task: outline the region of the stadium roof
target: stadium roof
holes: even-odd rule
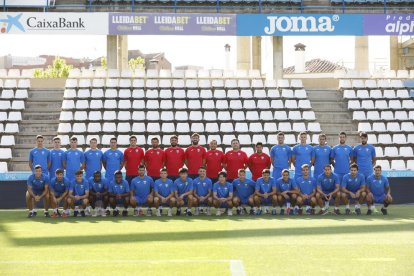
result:
[[[336,70],[347,69],[347,68],[343,66],[330,61],[318,58],[317,59],[313,59],[309,61],[305,62],[305,69],[306,73],[332,73]],[[284,73],[287,74],[291,74],[295,73],[295,66],[289,66],[291,67],[284,68]]]

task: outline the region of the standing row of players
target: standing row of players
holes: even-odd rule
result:
[[[302,176],[295,180],[289,177],[289,170],[282,170],[282,177],[276,180],[270,176],[270,169],[264,169],[261,177],[254,181],[246,178],[246,169],[238,169],[238,178],[231,183],[227,179],[227,173],[223,171],[218,174],[218,181],[214,184],[206,175],[206,169],[203,165],[198,171],[198,177],[193,180],[188,175],[188,170],[182,167],[179,171],[179,177],[173,182],[168,176],[166,167],[160,170],[160,178],[154,182],[152,178],[146,175],[145,166],[139,165],[139,175],[131,180],[131,185],[123,179],[122,172],[118,170],[114,174],[114,179],[110,182],[101,177],[100,171],[96,171],[89,180],[83,179],[83,171],[77,171],[75,180],[70,181],[63,176],[63,170],[56,170],[56,177],[51,180],[43,173],[40,165],[36,165],[35,172],[28,180],[28,189],[26,197],[30,218],[36,215],[33,203],[33,199],[37,202],[43,199],[46,207],[44,215],[49,216],[48,209],[49,203],[54,208],[52,217],[62,216],[67,217],[70,213],[69,208],[73,208],[75,217],[79,214],[85,216],[85,209],[94,208],[93,216],[106,216],[111,212],[109,207],[113,208],[113,216],[119,216],[119,204],[124,207],[121,215],[128,216],[128,206],[134,208],[134,216],[143,215],[142,207],[147,207],[147,215],[152,216],[152,207],[157,209],[157,216],[161,216],[163,206],[168,207],[168,216],[172,216],[172,208],[177,207],[177,215],[181,215],[181,208],[185,206],[185,214],[190,217],[194,206],[196,215],[200,214],[200,207],[206,207],[207,215],[212,214],[210,209],[213,205],[217,211],[216,216],[221,215],[221,208],[226,208],[228,215],[232,215],[232,208],[236,206],[238,215],[248,212],[246,207],[250,207],[250,214],[260,215],[265,207],[265,212],[269,214],[269,206],[272,206],[272,215],[277,215],[276,206],[280,206],[280,215],[284,215],[286,210],[288,215],[303,214],[302,206],[306,206],[306,212],[314,215],[317,204],[321,208],[319,214],[327,213],[331,200],[335,205],[334,213],[340,215],[339,206],[341,200],[346,206],[346,214],[350,214],[350,201],[355,201],[355,211],[356,215],[361,215],[361,204],[366,202],[368,206],[367,216],[371,214],[375,203],[383,203],[382,212],[386,216],[388,206],[392,201],[391,192],[387,178],[383,176],[379,165],[374,167],[375,173],[367,178],[358,172],[358,165],[354,164],[350,165],[350,172],[344,176],[341,185],[337,175],[333,173],[330,165],[326,165],[322,174],[316,179],[310,176],[309,166],[305,163],[302,167]],[[58,211],[59,203],[63,202],[64,211],[62,215]]]
[[[91,178],[95,171],[101,171],[103,166],[106,171],[105,178],[109,181],[113,180],[114,172],[121,169],[125,166],[126,170],[126,179],[130,185],[132,179],[138,175],[138,166],[146,164],[147,170],[147,175],[156,181],[159,177],[159,170],[165,166],[169,177],[173,181],[178,178],[178,171],[185,164],[188,168],[190,178],[196,178],[199,166],[206,166],[206,175],[216,183],[218,173],[225,169],[230,182],[236,179],[238,170],[249,168],[252,173],[252,179],[257,180],[264,169],[269,169],[273,164],[273,178],[278,179],[281,175],[282,170],[287,169],[293,164],[295,168],[295,181],[302,176],[302,166],[306,164],[309,168],[313,165],[315,179],[323,172],[325,165],[330,164],[334,165],[334,171],[338,176],[340,183],[349,170],[349,166],[352,162],[356,162],[365,178],[372,174],[375,161],[375,148],[367,143],[367,137],[366,133],[361,133],[361,144],[353,148],[346,144],[346,135],[343,131],[339,135],[339,144],[333,148],[326,145],[326,136],[322,133],[319,138],[320,145],[313,147],[306,144],[307,133],[300,133],[301,143],[292,148],[284,144],[284,133],[279,133],[277,137],[279,143],[271,148],[270,156],[263,152],[262,143],[256,143],[256,152],[249,157],[241,150],[238,139],[232,139],[231,144],[233,149],[225,154],[217,148],[217,141],[211,140],[209,152],[199,145],[199,135],[195,133],[191,136],[192,145],[184,151],[178,144],[178,136],[172,136],[170,140],[172,146],[164,150],[159,148],[159,141],[157,137],[151,140],[152,146],[145,154],[142,148],[136,145],[136,136],[130,136],[130,147],[123,153],[117,149],[117,141],[115,137],[110,140],[111,148],[104,153],[97,148],[97,140],[93,138],[90,142],[90,149],[84,153],[77,149],[77,140],[75,136],[70,139],[70,149],[66,151],[60,150],[60,138],[53,138],[54,148],[50,151],[43,147],[43,136],[36,136],[37,146],[30,153],[29,164],[32,169],[37,165],[41,165],[43,173],[53,175],[56,170],[66,170],[66,176],[70,181],[74,180],[76,171],[86,169],[86,179]]]
[[[117,147],[117,138],[110,139],[110,149],[104,152],[97,148],[97,139],[93,138],[90,141],[90,148],[85,153],[77,148],[77,137],[70,138],[70,148],[64,152],[61,148],[59,136],[53,139],[54,148],[50,150],[43,147],[43,136],[36,136],[37,147],[30,151],[29,162],[30,169],[34,170],[35,165],[40,165],[44,174],[49,174],[53,177],[57,169],[65,170],[65,176],[70,180],[75,179],[75,172],[79,170],[85,170],[86,178],[90,178],[95,171],[106,170],[105,178],[112,181],[115,171],[125,168],[126,172],[126,179],[130,184],[132,179],[138,175],[138,165],[145,165],[147,169],[147,175],[155,180],[159,178],[159,172],[161,168],[166,168],[170,179],[175,180],[178,176],[179,169],[185,166],[188,168],[190,178],[196,178],[199,167],[205,166],[209,178],[216,182],[218,173],[224,169],[227,173],[230,181],[236,180],[238,170],[249,168],[252,173],[252,180],[260,178],[264,169],[269,169],[273,166],[272,178],[279,179],[284,169],[289,169],[293,163],[295,170],[295,179],[302,177],[302,165],[306,164],[313,169],[313,176],[316,178],[323,173],[325,165],[329,164],[333,165],[335,174],[342,180],[344,175],[348,173],[350,164],[355,163],[359,166],[359,170],[366,178],[372,174],[375,163],[375,148],[367,143],[368,137],[366,133],[360,133],[361,144],[353,148],[346,144],[346,133],[342,132],[339,135],[339,144],[332,148],[326,144],[326,134],[319,134],[319,145],[313,146],[306,144],[307,136],[305,132],[300,133],[300,143],[292,148],[284,143],[285,136],[282,132],[277,135],[278,144],[272,147],[269,155],[263,152],[263,144],[259,142],[255,147],[256,151],[250,157],[240,149],[239,139],[233,139],[231,143],[232,149],[225,153],[217,149],[217,140],[210,141],[208,151],[199,144],[199,135],[195,132],[191,137],[192,145],[185,150],[178,146],[178,137],[173,135],[170,139],[171,146],[164,150],[160,148],[158,138],[151,138],[151,148],[144,153],[143,149],[137,145],[137,139],[134,135],[130,137],[130,146],[122,153]]]

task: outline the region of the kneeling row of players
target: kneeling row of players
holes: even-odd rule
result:
[[[168,216],[172,216],[172,208],[177,207],[177,215],[181,215],[181,208],[185,206],[185,214],[190,217],[194,206],[196,216],[206,207],[206,214],[211,215],[211,207],[215,207],[217,216],[222,214],[221,208],[225,208],[228,215],[232,215],[232,210],[235,206],[238,215],[248,212],[246,207],[250,207],[249,213],[259,215],[263,212],[262,205],[267,214],[271,205],[272,216],[277,214],[276,207],[280,206],[280,215],[289,214],[289,215],[302,214],[304,205],[308,214],[315,214],[315,206],[320,205],[319,214],[327,214],[330,202],[334,202],[334,213],[340,215],[339,206],[342,201],[346,206],[346,214],[350,214],[350,201],[354,201],[356,214],[361,215],[361,204],[367,203],[368,207],[367,215],[371,215],[376,203],[383,204],[381,211],[386,216],[388,206],[392,201],[391,192],[387,178],[383,176],[380,165],[374,167],[374,174],[366,178],[358,172],[358,167],[355,163],[350,166],[350,173],[344,176],[341,182],[333,172],[330,165],[326,165],[322,174],[316,179],[310,176],[309,166],[305,164],[302,168],[303,176],[294,181],[289,175],[289,170],[282,171],[282,177],[276,180],[270,177],[270,170],[264,169],[261,177],[255,182],[246,178],[246,172],[243,168],[238,171],[238,178],[231,183],[226,181],[227,173],[223,171],[218,174],[218,180],[214,185],[206,175],[205,167],[199,167],[199,177],[195,179],[189,178],[187,168],[180,168],[179,177],[174,182],[168,177],[166,168],[160,169],[160,178],[155,180],[145,175],[145,168],[142,164],[139,168],[139,175],[132,180],[130,185],[123,178],[121,171],[115,171],[114,180],[109,184],[101,175],[97,170],[89,180],[83,179],[83,171],[76,172],[76,178],[71,184],[63,175],[63,170],[56,170],[56,177],[50,180],[43,174],[40,166],[35,168],[35,173],[28,178],[26,200],[29,211],[29,218],[36,216],[35,204],[43,199],[45,207],[45,216],[49,216],[48,209],[50,205],[53,209],[52,217],[66,217],[70,215],[70,208],[74,209],[74,216],[86,216],[89,212],[94,216],[105,216],[110,214],[110,209],[113,208],[113,216],[119,216],[120,212],[117,206],[123,206],[122,216],[127,216],[129,205],[134,209],[134,216],[144,215],[142,207],[147,207],[147,217],[152,215],[152,207],[156,209],[156,215],[161,216],[163,206],[168,208]],[[63,202],[63,214],[57,210]]]

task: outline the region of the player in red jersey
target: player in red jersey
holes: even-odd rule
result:
[[[249,161],[247,154],[244,151],[240,150],[240,143],[238,139],[233,139],[231,142],[232,150],[228,151],[225,155],[224,162],[224,166],[227,171],[227,181],[231,183],[234,180],[238,178],[238,170],[241,169],[246,169],[247,166]]]
[[[126,171],[126,179],[130,186],[131,184],[132,179],[138,176],[138,169],[139,165],[144,165],[144,159],[145,155],[143,149],[136,145],[137,144],[137,140],[136,136],[130,136],[129,140],[130,142],[130,147],[125,150],[124,153],[124,159]]]
[[[180,147],[178,145],[178,137],[174,135],[170,138],[171,147],[167,148],[165,151],[165,165],[167,169],[168,177],[170,180],[175,181],[179,176],[179,171],[184,165],[185,158],[185,154],[184,150]]]
[[[223,152],[217,149],[217,142],[216,140],[212,140],[209,144],[210,150],[206,152],[205,162],[204,164],[206,168],[207,177],[211,179],[212,183],[213,184],[217,182],[218,180],[218,173],[222,170],[225,156]]]
[[[264,153],[263,152],[263,146],[262,142],[258,142],[257,144],[256,142],[256,152],[249,157],[249,168],[252,173],[252,180],[256,181],[258,178],[262,177],[262,173],[264,169],[270,169],[271,164],[271,160],[268,154]]]
[[[206,149],[198,144],[199,142],[199,133],[195,133],[191,135],[191,139],[192,145],[185,150],[185,163],[188,169],[188,177],[194,180],[194,179],[198,177],[198,171],[199,169],[204,163],[205,158],[206,154]]]
[[[156,136],[155,137],[151,139],[151,142],[152,148],[145,152],[145,165],[147,169],[147,175],[153,178],[154,181],[160,178],[160,170],[164,167],[165,159],[165,153],[163,149],[159,148],[159,140]]]

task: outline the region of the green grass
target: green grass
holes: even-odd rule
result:
[[[46,219],[40,216],[32,220],[26,219],[26,211],[0,211],[0,275],[74,275],[78,274],[99,275],[116,275],[130,273],[141,275],[231,275],[229,260],[241,260],[247,275],[328,275],[412,275],[414,270],[414,206],[390,206],[388,216],[376,215],[370,216],[330,216],[274,217],[270,216],[250,217],[246,216],[236,217],[169,217],[88,218]]]

